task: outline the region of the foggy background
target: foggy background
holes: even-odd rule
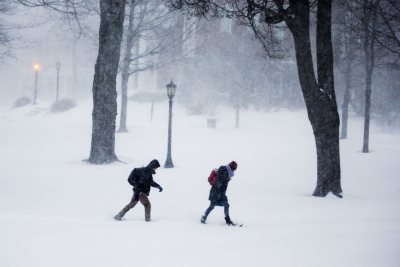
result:
[[[274,34],[279,43],[279,55],[274,58],[269,57],[250,29],[235,19],[217,19],[211,22],[198,18],[184,16],[181,11],[169,11],[160,1],[138,3],[135,12],[136,34],[134,41],[133,53],[139,55],[137,60],[130,65],[134,73],[130,76],[128,86],[128,96],[140,101],[157,101],[166,100],[165,87],[172,78],[178,87],[176,99],[180,104],[186,106],[189,114],[204,114],[215,117],[215,108],[219,105],[227,105],[238,110],[243,108],[263,111],[277,111],[282,108],[292,110],[304,110],[304,102],[299,84],[292,38],[287,29],[281,25],[277,26]],[[55,102],[57,62],[61,63],[59,81],[60,99],[72,99],[77,102],[90,99],[98,44],[99,11],[97,2],[82,11],[78,19],[43,8],[32,8],[5,2],[2,6],[0,17],[1,30],[0,101],[4,109],[12,108],[19,97],[33,98],[35,75],[32,65],[41,64],[38,76],[38,101]],[[372,119],[388,128],[399,127],[400,121],[400,94],[399,83],[400,75],[397,54],[376,46],[375,68],[372,79]],[[365,93],[365,59],[362,53],[363,41],[359,29],[351,28],[357,34],[351,41],[354,46],[354,59],[351,66],[350,114],[362,117],[364,113]],[[333,12],[333,38],[335,54],[335,86],[339,111],[344,98],[345,78],[345,38],[349,28],[343,24],[343,13]],[[118,76],[117,89],[120,95],[121,80]],[[121,53],[123,58],[126,38],[126,32]],[[139,27],[137,18],[141,18]],[[125,18],[125,27],[129,24]],[[316,30],[313,24],[311,31]]]

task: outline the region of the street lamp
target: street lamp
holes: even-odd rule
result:
[[[166,161],[164,165],[164,168],[173,168],[174,166],[171,156],[171,143],[172,123],[172,101],[175,94],[176,89],[176,85],[174,84],[172,80],[171,81],[167,86],[167,95],[169,99],[169,116],[168,135],[168,148],[167,157]]]
[[[33,105],[37,104],[36,103],[37,95],[37,90],[38,74],[40,69],[40,65],[38,64],[34,64],[33,67],[35,75],[35,79],[34,92]]]
[[[56,91],[56,103],[58,102],[59,98],[59,76],[61,64],[60,62],[56,62],[57,76]]]

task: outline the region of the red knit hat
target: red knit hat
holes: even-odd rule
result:
[[[237,163],[235,161],[231,161],[229,164],[230,167],[234,172],[237,168]]]

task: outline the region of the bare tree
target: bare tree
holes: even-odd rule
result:
[[[42,8],[50,10],[60,15],[60,19],[65,23],[66,21],[69,25],[71,30],[75,32],[77,28],[79,37],[84,31],[81,23],[81,19],[96,11],[95,7],[97,2],[96,0],[8,0],[4,1],[0,1],[0,59],[3,59],[7,57],[13,56],[12,45],[15,45],[14,41],[21,41],[10,32],[22,29],[31,28],[36,26],[39,24],[33,24],[13,23],[9,22],[7,16],[11,16],[18,12],[18,7],[37,8]]]
[[[127,115],[128,85],[130,76],[149,69],[154,70],[161,67],[174,60],[178,60],[184,56],[173,49],[177,47],[182,47],[183,43],[190,34],[190,25],[188,31],[183,38],[184,33],[183,24],[177,22],[180,18],[180,14],[175,14],[164,6],[161,1],[136,1],[130,0],[127,13],[128,22],[126,26],[125,37],[123,41],[124,45],[124,51],[120,66],[121,74],[121,98],[120,121],[118,132],[127,132],[127,125],[126,127]],[[145,39],[146,43],[146,47],[142,52],[139,48],[139,43],[141,39]],[[174,51],[174,57],[165,56]]]
[[[380,0],[377,7],[378,11],[377,11],[380,22],[382,26],[376,28],[376,34],[377,42],[379,46],[389,51],[392,55],[396,55],[394,61],[398,63],[400,56],[400,15],[400,2],[395,0]]]
[[[118,132],[127,132],[126,124],[127,116],[128,84],[130,73],[130,68],[132,53],[132,49],[139,41],[134,27],[135,7],[135,0],[129,0],[129,5],[127,5],[129,11],[128,20],[128,27],[126,31],[125,44],[124,55],[122,60],[121,75],[121,106],[120,123]],[[142,20],[143,20],[143,16],[140,16],[138,25],[140,25]]]
[[[74,18],[78,18],[84,14],[93,10],[95,5],[97,1],[93,0],[10,0],[20,4],[27,7],[43,7],[61,13],[69,15]]]
[[[8,23],[6,18],[4,17],[11,13],[14,7],[12,3],[8,2],[0,2],[0,61],[2,61],[12,56],[13,55],[12,50],[12,43],[13,39],[10,34],[10,32],[15,26]]]
[[[333,38],[335,49],[335,63],[337,68],[343,76],[344,86],[343,100],[341,106],[342,111],[341,128],[341,139],[346,139],[347,137],[349,107],[351,103],[354,105],[354,101],[360,102],[358,99],[352,99],[351,96],[352,91],[356,84],[355,79],[356,74],[358,74],[361,63],[361,52],[362,48],[360,24],[359,20],[354,15],[352,11],[354,8],[354,2],[342,1],[336,1],[335,4],[336,9],[334,13],[334,38]]]
[[[366,88],[365,93],[365,108],[364,125],[363,148],[363,153],[369,153],[369,137],[370,123],[371,103],[372,81],[372,77],[375,66],[375,52],[377,21],[377,14],[378,10],[379,0],[364,0],[362,12],[363,34],[364,32],[363,40],[365,59],[365,84]]]
[[[400,22],[399,15],[400,5],[398,1],[386,0],[358,0],[354,1],[342,1],[346,6],[348,10],[352,13],[354,19],[358,20],[359,25],[358,30],[360,33],[359,38],[363,46],[365,75],[365,91],[364,122],[363,145],[362,152],[369,153],[369,138],[371,114],[371,97],[373,85],[374,72],[378,65],[383,63],[387,66],[387,62],[391,61],[390,65],[396,65],[400,58],[400,39],[398,38],[400,30]]]
[[[212,17],[225,16],[235,16],[243,20],[247,20],[264,47],[270,54],[276,52],[276,41],[273,30],[267,25],[273,25],[285,22],[293,36],[295,48],[299,78],[310,121],[313,129],[316,144],[317,156],[317,184],[313,194],[315,196],[324,197],[330,192],[342,198],[340,162],[339,143],[339,117],[334,89],[333,56],[331,38],[331,18],[332,0],[322,0],[316,1],[317,7],[317,21],[316,40],[317,76],[314,71],[312,52],[310,40],[310,11],[315,1],[299,0],[284,1],[280,0],[269,1],[211,0],[177,0],[170,3],[173,7],[182,9],[195,15],[200,15]]]
[[[93,84],[93,101],[92,124],[92,136],[90,156],[87,162],[97,164],[105,164],[113,162],[118,159],[115,153],[115,132],[116,126],[117,104],[116,79],[118,68],[122,38],[124,15],[126,0],[114,0],[114,1],[100,0],[100,14],[99,45],[99,50],[95,68],[95,72]]]

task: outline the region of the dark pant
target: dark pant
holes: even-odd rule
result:
[[[224,211],[225,217],[229,217],[229,205],[228,201],[222,201],[218,203],[210,202],[210,205],[205,212],[204,217],[207,218],[209,214],[215,207],[216,206],[222,206],[224,207]]]
[[[122,217],[131,209],[135,207],[139,200],[145,209],[145,219],[146,221],[150,221],[151,219],[151,204],[149,200],[147,195],[143,193],[140,193],[138,196],[137,193],[134,193],[130,202],[120,211],[119,215]]]

